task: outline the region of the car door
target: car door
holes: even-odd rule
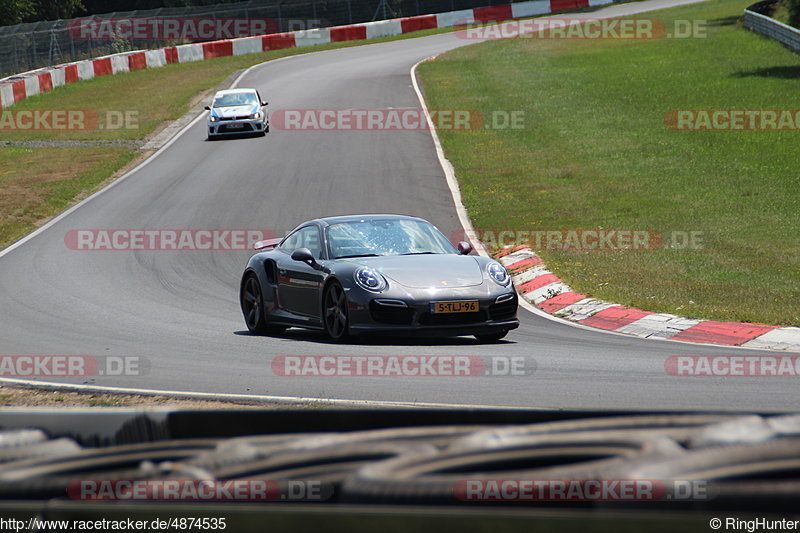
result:
[[[308,248],[318,260],[321,255],[321,244],[319,227],[312,224],[301,228],[290,235],[279,248],[282,253],[278,265],[278,295],[280,306],[287,311],[298,315],[319,318],[321,314],[320,305],[320,292],[323,281],[323,273],[313,268],[305,262],[292,260],[291,253],[300,248]]]

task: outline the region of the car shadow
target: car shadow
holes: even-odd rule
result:
[[[259,138],[266,136],[260,133],[259,133],[247,132],[249,133],[235,134],[228,134],[223,136],[211,138],[206,137],[204,140],[206,142],[222,142],[230,140],[234,140],[246,138]]]
[[[505,339],[495,342],[482,342],[472,337],[467,336],[453,337],[419,337],[407,336],[367,335],[351,338],[344,342],[335,342],[328,338],[326,334],[320,331],[305,330],[298,328],[292,328],[280,335],[254,335],[246,330],[233,331],[234,335],[274,338],[283,340],[341,346],[465,346],[514,344],[514,342]]]
[[[761,68],[749,71],[740,71],[732,75],[737,78],[757,77],[783,79],[795,79],[800,78],[800,66],[791,65],[789,66],[782,66]]]

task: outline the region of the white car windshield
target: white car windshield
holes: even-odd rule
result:
[[[448,254],[457,253],[447,239],[432,225],[423,221],[396,219],[376,219],[332,224],[327,230],[330,258],[370,256],[424,254]]]
[[[258,99],[255,93],[235,93],[231,94],[226,94],[218,96],[214,99],[213,108],[227,107],[260,105]]]

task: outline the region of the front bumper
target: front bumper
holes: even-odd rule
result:
[[[517,293],[512,290],[508,293],[477,298],[466,295],[458,298],[435,298],[429,301],[397,299],[375,296],[363,302],[354,302],[350,299],[350,333],[356,335],[370,333],[397,333],[412,332],[417,335],[438,336],[450,336],[492,334],[517,328],[520,324],[517,319],[518,299]],[[435,314],[431,312],[431,301],[455,300],[478,300],[480,309],[476,312]]]
[[[235,119],[231,120],[222,120],[215,122],[207,122],[208,130],[208,135],[212,136],[225,135],[238,135],[252,133],[261,133],[265,132],[269,122],[263,119]]]

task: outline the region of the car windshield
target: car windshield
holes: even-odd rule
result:
[[[255,93],[234,93],[219,95],[214,99],[213,106],[214,108],[250,105],[258,105],[259,103],[258,99]]]
[[[374,219],[333,224],[327,228],[328,244],[331,258],[419,254],[448,254],[457,253],[454,248],[442,234],[432,225],[423,221],[403,219]]]

